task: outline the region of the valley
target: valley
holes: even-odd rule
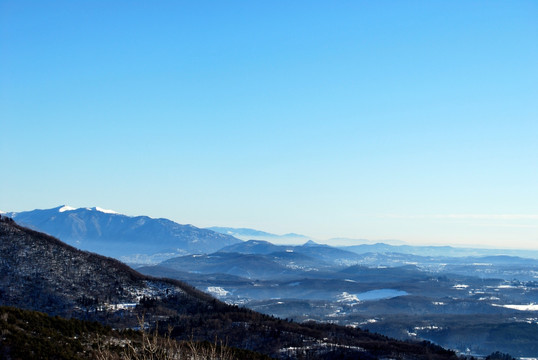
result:
[[[0,301],[0,360],[538,360],[538,1],[78,1],[0,0]]]
[[[4,267],[19,268],[22,273],[15,278],[4,278],[0,294],[4,305],[15,305],[61,315],[92,319],[123,326],[135,326],[137,312],[144,308],[150,321],[182,317],[181,324],[173,325],[186,330],[200,326],[184,315],[185,309],[203,309],[213,297],[222,301],[223,309],[243,309],[231,317],[243,318],[253,310],[274,319],[283,319],[294,324],[331,324],[380,334],[404,341],[429,341],[462,354],[483,357],[498,350],[524,359],[538,356],[538,261],[531,257],[520,257],[521,251],[424,247],[409,247],[404,245],[368,244],[349,247],[334,247],[308,240],[298,245],[278,245],[261,239],[247,240],[221,238],[210,231],[177,224],[173,228],[183,229],[192,243],[197,244],[197,235],[208,239],[194,247],[184,240],[173,244],[166,238],[160,242],[158,232],[144,239],[144,231],[132,243],[127,235],[119,236],[110,246],[102,248],[105,254],[113,248],[125,250],[115,255],[137,271],[113,259],[83,255],[95,264],[78,268],[82,260],[77,256],[67,255],[67,262],[39,256],[22,260],[16,253],[5,254]],[[13,216],[27,221],[41,219],[28,225],[36,229],[61,214],[71,213],[54,229],[59,235],[72,228],[72,220],[79,225],[74,229],[98,229],[99,239],[90,237],[82,243],[97,247],[101,239],[113,238],[111,234],[130,233],[134,224],[145,217],[130,217],[93,208],[66,210],[61,207]],[[110,268],[109,263],[126,274],[125,280],[109,275],[99,281],[90,274],[101,268]],[[200,334],[234,334],[233,330],[211,315],[211,320],[219,322],[218,331],[200,328]],[[224,228],[217,230],[235,234],[259,234],[270,239],[271,234],[241,229]],[[279,350],[272,346],[261,351],[275,355]],[[146,248],[146,252],[133,255],[131,245],[136,249]],[[55,275],[60,262],[63,270],[61,278]],[[173,252],[165,253],[165,246],[177,246]],[[55,250],[55,254],[67,254],[72,250]],[[245,347],[237,333],[237,346]],[[37,265],[45,270],[38,272],[31,270]],[[58,242],[59,249],[68,249],[67,245]],[[159,224],[168,224],[168,220],[159,220]],[[13,282],[19,284],[16,288],[8,285]],[[64,288],[62,297],[56,292]],[[28,298],[22,294],[36,294]],[[535,256],[530,250],[526,255]],[[257,347],[247,346],[252,351]]]
[[[484,356],[497,350],[523,357],[534,357],[538,352],[538,313],[535,305],[538,301],[537,263],[534,259],[500,256],[451,258],[447,257],[422,257],[396,253],[374,254],[354,254],[341,249],[337,256],[331,257],[325,246],[310,242],[304,245],[279,247],[257,240],[228,247],[209,255],[190,255],[168,260],[154,266],[140,267],[139,271],[150,275],[180,278],[228,303],[244,306],[263,313],[300,322],[324,322],[366,329],[400,339],[426,339],[465,354]],[[517,342],[505,341],[507,332],[522,332]],[[469,337],[469,328],[481,336]],[[324,253],[323,259],[314,254]]]
[[[281,319],[221,301],[181,281],[143,275],[114,259],[76,249],[48,235],[20,226],[10,218],[2,216],[0,220],[0,305],[41,312],[66,318],[94,321],[118,329],[130,330],[144,328],[168,332],[173,341],[180,341],[224,343],[230,347],[280,359],[350,359],[354,358],[455,359],[455,353],[428,342],[397,340],[363,330],[326,323],[303,323]],[[45,324],[34,331],[18,331],[12,338],[12,331],[4,332],[0,340],[0,353],[8,359],[20,352],[30,336],[38,346],[53,346],[52,333],[57,331],[48,319]],[[94,340],[81,344],[71,338],[67,344],[64,339],[68,332],[54,335],[62,345],[87,346]],[[94,358],[90,353],[82,351],[79,358]],[[14,320],[9,315],[2,315],[10,326]],[[34,352],[30,358],[40,358],[41,351]],[[89,330],[82,330],[84,337],[90,336]]]

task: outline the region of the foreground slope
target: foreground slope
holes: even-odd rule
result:
[[[163,329],[171,327],[173,338],[203,340],[226,339],[227,345],[255,351],[279,358],[298,358],[306,355],[312,358],[369,358],[386,357],[408,359],[446,359],[455,358],[454,353],[425,342],[405,342],[392,340],[384,336],[329,324],[297,324],[225,304],[178,281],[156,279],[142,275],[114,260],[75,249],[50,236],[20,226],[3,216],[0,220],[0,304],[43,311],[52,314],[97,320],[118,328],[136,326],[137,317],[144,313],[149,326],[159,320]]]
[[[161,297],[174,294],[183,294],[186,300],[191,301],[185,293],[180,282],[168,282],[149,278],[140,274],[117,260],[92,253],[78,250],[48,235],[25,228],[4,218],[0,223],[0,304],[47,312],[54,315],[84,317],[92,316],[96,317],[106,312],[135,306],[145,297]]]
[[[142,359],[172,359],[217,360],[269,360],[270,358],[259,353],[233,348],[217,343],[187,341],[181,342],[172,341],[167,335],[159,336],[154,333],[135,331],[120,331],[94,322],[50,316],[40,312],[0,306],[0,326],[3,335],[0,339],[0,359],[10,360],[15,359],[66,359],[74,360],[97,359],[115,360]],[[117,346],[120,344],[130,344],[127,346]],[[156,344],[158,349],[152,346]]]

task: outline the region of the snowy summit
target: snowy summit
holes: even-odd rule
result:
[[[119,213],[113,210],[105,209],[99,207],[95,207],[89,208],[89,207],[84,209],[91,211],[98,211],[103,213],[112,214],[119,214]],[[66,205],[64,205],[57,210],[60,212],[73,211],[79,209]]]
[[[92,210],[101,212],[109,214],[119,214],[119,213],[113,210],[100,208],[101,207],[94,207],[89,209],[90,210]]]

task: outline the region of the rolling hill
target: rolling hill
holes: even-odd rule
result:
[[[347,265],[356,264],[361,258],[359,255],[353,252],[333,247],[323,244],[319,244],[311,240],[307,241],[302,245],[275,245],[267,241],[255,240],[251,240],[231,245],[222,248],[218,252],[234,252],[244,254],[268,254],[278,252],[287,252],[300,254],[321,261],[321,264],[326,263],[343,266]]]

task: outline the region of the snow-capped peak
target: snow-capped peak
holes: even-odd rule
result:
[[[119,214],[119,213],[113,210],[106,209],[99,207],[87,207],[86,210],[91,211],[96,211],[108,214]],[[65,205],[58,209],[59,212],[64,212],[68,211],[79,210],[79,209],[69,206]]]
[[[113,210],[105,209],[99,207],[95,207],[90,210],[93,210],[109,214],[119,214],[119,213]]]

